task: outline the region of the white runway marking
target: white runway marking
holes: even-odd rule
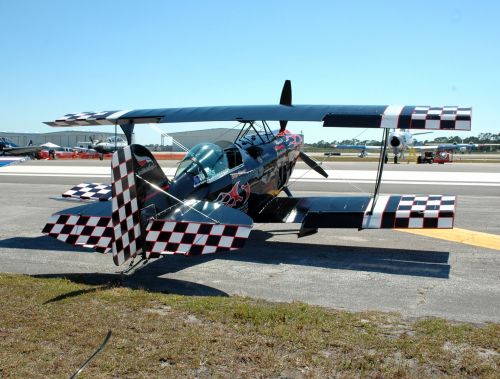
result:
[[[467,186],[491,186],[496,187],[500,186],[500,173],[489,172],[458,172],[414,171],[384,171],[382,179],[383,183],[390,184],[440,185]],[[110,167],[80,166],[43,166],[15,165],[13,166],[0,167],[0,176],[56,177],[102,178],[111,179]],[[325,179],[312,170],[295,169],[290,180],[290,185],[294,182],[329,183],[375,183],[376,170],[326,170],[329,176]],[[176,168],[163,168],[166,175],[171,178],[175,174]]]

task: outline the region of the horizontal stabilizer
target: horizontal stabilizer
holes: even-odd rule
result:
[[[223,224],[162,220],[153,220],[147,225],[146,244],[146,250],[152,257],[165,254],[201,255],[224,251],[236,250],[243,247],[251,231],[251,225],[245,225]]]
[[[217,203],[191,200],[178,205],[167,215],[162,219],[154,219],[149,222],[146,228],[146,255],[157,256],[163,254],[173,254],[196,255],[208,254],[223,251],[235,250],[243,247],[252,229],[253,221],[249,216],[238,210]]]
[[[113,231],[111,219],[111,208],[110,203],[95,203],[64,210],[55,214],[50,217],[42,232],[63,242],[76,246],[90,248],[103,253],[110,251],[113,235]]]
[[[72,198],[85,200],[106,201],[110,201],[112,194],[112,190],[111,185],[98,183],[82,183],[73,187],[62,194],[62,197],[68,198]]]
[[[362,105],[280,105],[228,106],[146,109],[141,110],[121,111],[88,112],[68,114],[63,117],[45,123],[51,126],[108,125],[118,124],[123,125],[130,124],[202,122],[221,121],[258,121],[262,120],[271,121],[309,121],[323,122],[323,126],[328,127],[392,128],[397,129],[461,130],[471,130],[471,108],[465,108],[454,106],[442,106],[438,107],[424,106],[406,106],[384,105],[380,106]]]

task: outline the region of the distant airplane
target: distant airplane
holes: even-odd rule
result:
[[[425,150],[420,146],[414,146],[415,142],[412,136],[431,133],[433,132],[426,132],[412,133],[406,129],[392,131],[389,135],[388,141],[389,145],[388,148],[392,149],[394,156],[394,163],[398,164],[398,159],[404,159],[404,154],[405,150],[409,150],[410,146],[418,150]],[[367,157],[367,151],[381,151],[383,147],[382,146],[362,145],[332,145],[333,148],[342,149],[350,149],[361,150],[359,157]],[[389,161],[387,155],[385,158],[385,162]],[[428,151],[432,149],[432,147],[428,147]]]
[[[127,142],[123,138],[119,136],[112,136],[103,141],[98,140],[94,140],[90,136],[91,144],[85,143],[80,142],[80,144],[87,144],[89,147],[88,151],[92,149],[100,154],[100,159],[102,160],[104,154],[112,153],[123,147],[127,146]],[[74,148],[76,149],[82,149],[81,148]]]
[[[446,143],[434,145],[416,145],[412,136],[430,133],[433,132],[427,132],[413,133],[404,129],[391,131],[388,140],[389,145],[387,149],[391,149],[394,154],[394,163],[404,159],[404,153],[412,148],[417,152],[432,151],[458,151],[461,153],[470,152],[474,149],[487,146],[498,146],[499,144],[495,144],[451,143]],[[361,145],[332,145],[333,148],[340,149],[345,149],[362,150],[358,156],[362,158],[367,156],[367,151],[381,151],[383,146]],[[385,162],[387,163],[389,157],[385,156]]]
[[[33,146],[31,139],[27,146],[23,147],[19,146],[9,139],[5,137],[0,137],[0,155],[18,156],[21,155],[29,155],[33,156],[37,153],[43,149],[43,147],[37,146]]]
[[[484,144],[464,143],[445,143],[435,146],[429,146],[425,145],[429,148],[436,148],[437,151],[458,151],[463,154],[467,152],[470,153],[474,150],[476,150],[483,147],[490,146],[500,146],[500,144]]]

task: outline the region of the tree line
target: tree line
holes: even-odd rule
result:
[[[487,143],[500,143],[500,134],[488,133],[481,133],[477,136],[473,136],[462,138],[458,136],[442,137],[437,137],[433,139],[419,140],[417,135],[414,139],[418,144],[432,144],[455,143],[472,143],[476,144]],[[331,148],[332,145],[362,145],[381,146],[381,140],[362,140],[354,138],[353,139],[335,140],[329,142],[322,140],[312,143],[305,143],[305,147],[320,148]]]

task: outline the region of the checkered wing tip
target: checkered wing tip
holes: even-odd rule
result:
[[[97,201],[109,201],[112,195],[112,191],[111,186],[107,184],[97,183],[81,183],[65,191],[62,195],[63,198],[67,198],[84,200]]]

